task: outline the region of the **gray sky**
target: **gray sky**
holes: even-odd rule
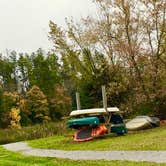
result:
[[[78,20],[82,17],[95,13],[95,6],[92,2],[92,0],[0,0],[0,53],[5,53],[6,49],[12,50],[16,50],[18,52],[30,52],[35,51],[40,47],[48,51],[51,47],[51,43],[48,39],[48,33],[49,29],[48,25],[50,20],[54,21],[54,22],[63,27],[65,26],[65,17],[71,18],[71,15],[74,19]]]

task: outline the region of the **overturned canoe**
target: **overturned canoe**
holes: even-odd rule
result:
[[[153,118],[146,116],[137,116],[137,117],[126,123],[126,128],[129,130],[139,130],[146,129],[159,126],[158,121],[160,120],[157,118]]]
[[[89,115],[100,115],[98,114],[102,115],[100,114],[106,114],[107,112],[111,113],[119,112],[119,109],[116,107],[111,107],[107,108],[107,111],[103,108],[98,108],[88,109],[76,110],[71,112],[70,115],[70,116],[74,116]]]
[[[81,126],[88,126],[86,125],[94,126],[99,125],[100,121],[99,123],[99,118],[97,117],[84,117],[86,118],[81,118],[70,120],[67,122],[67,126],[71,128],[79,128]]]

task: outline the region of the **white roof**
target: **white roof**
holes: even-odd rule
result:
[[[75,110],[70,113],[70,116],[75,116],[89,114],[100,114],[107,113],[108,110],[108,112],[119,112],[119,109],[116,107],[111,107],[107,108],[107,111],[106,110],[103,108],[97,108],[89,109]]]

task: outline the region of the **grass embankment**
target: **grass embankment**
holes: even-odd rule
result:
[[[108,136],[96,139],[93,140],[93,141],[78,143],[72,141],[72,137],[59,136],[55,136],[47,138],[30,141],[29,140],[29,144],[33,147],[42,148],[60,149],[67,150],[166,150],[166,126],[162,126],[157,128],[136,132],[138,133],[131,133],[124,136]]]
[[[66,128],[65,122],[61,122],[57,123],[50,122],[48,123],[42,124],[38,124],[33,126],[23,127],[20,129],[0,129],[0,144],[4,144],[12,142],[16,142],[20,141],[36,139],[41,138],[43,138],[55,135],[62,135],[66,132],[68,132]]]
[[[98,161],[74,161],[67,159],[49,158],[33,157],[25,156],[19,153],[10,152],[6,150],[4,150],[0,145],[0,166],[111,166],[125,166],[123,165],[132,166],[154,166],[158,165],[162,166],[166,165],[166,164],[160,164],[145,162],[139,162],[121,161],[106,161],[102,160]]]

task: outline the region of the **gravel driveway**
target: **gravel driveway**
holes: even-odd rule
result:
[[[138,161],[143,161],[161,163],[166,163],[166,151],[89,151],[91,150],[86,151],[74,150],[76,151],[71,151],[44,149],[33,148],[27,145],[29,144],[22,142],[18,142],[16,143],[12,143],[4,145],[1,145],[6,149],[10,151],[19,152],[20,152],[25,155],[36,156],[45,157],[49,157],[66,158],[74,160],[119,160]]]

